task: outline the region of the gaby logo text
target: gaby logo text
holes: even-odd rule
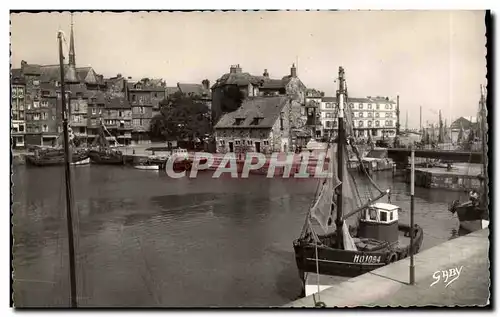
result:
[[[445,288],[452,284],[452,283],[460,277],[461,272],[464,266],[460,266],[460,267],[448,269],[449,270],[438,271],[434,272],[433,276],[432,276],[435,281],[429,286],[431,287],[440,282],[441,281],[447,284],[445,284]]]

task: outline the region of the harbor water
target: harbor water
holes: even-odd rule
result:
[[[122,167],[92,166],[73,167],[74,175],[75,224],[78,300],[80,306],[95,307],[226,307],[279,306],[298,298],[302,289],[295,262],[292,241],[299,235],[316,189],[318,180],[271,178],[252,174],[249,179],[211,178],[212,173],[200,172],[197,178],[171,179],[162,171],[145,171]],[[69,286],[65,213],[64,171],[62,167],[32,168],[17,165],[13,171],[13,277],[14,304],[18,307],[69,306]],[[458,219],[447,210],[450,201],[459,198],[459,193],[433,189],[415,188],[416,208],[415,221],[423,227],[425,234],[422,249],[433,247],[457,235]],[[373,177],[382,189],[392,188],[391,202],[401,206],[404,211],[399,217],[402,222],[409,222],[409,187],[402,178],[393,179],[391,172],[378,172]],[[358,183],[362,197],[367,185],[361,179]]]

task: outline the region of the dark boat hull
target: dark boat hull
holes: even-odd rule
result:
[[[92,150],[89,154],[90,159],[93,164],[106,165],[123,165],[124,163],[123,156],[120,154],[115,153],[109,154],[105,152],[93,151]]]
[[[56,166],[63,165],[65,161],[64,160],[64,156],[52,156],[46,157],[26,156],[26,161],[29,165],[39,167],[52,166]],[[80,162],[87,159],[88,158],[88,154],[84,153],[80,154],[73,154],[72,156],[71,163],[75,163]]]
[[[486,224],[489,224],[489,217],[488,210],[484,208],[479,207],[475,207],[467,203],[462,205],[454,208],[452,208],[452,213],[456,213],[460,223],[460,227],[468,232],[472,232],[480,230],[485,228]]]
[[[324,245],[317,245],[318,262],[316,262],[316,247],[314,243],[302,241],[298,239],[294,241],[294,249],[300,277],[304,280],[304,272],[318,273],[319,270],[319,274],[352,277],[360,275],[394,262],[405,258],[409,255],[410,245],[403,246],[383,244],[379,249],[373,249],[370,251],[351,251],[338,249]],[[413,243],[415,254],[419,251],[423,241],[423,229],[416,224],[415,228],[414,245]],[[335,234],[327,236],[320,236],[320,241],[335,241]],[[409,232],[409,226],[405,225],[399,225],[400,231]]]

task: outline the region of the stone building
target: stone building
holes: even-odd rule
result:
[[[131,106],[132,114],[132,139],[133,143],[149,143],[149,135],[150,123],[153,116],[159,113],[160,109],[160,102],[166,98],[166,83],[161,79],[154,79],[144,78],[136,82],[127,82],[126,87],[126,97]]]
[[[238,110],[223,115],[220,119],[215,127],[215,137],[217,145],[217,152],[222,153],[233,152],[238,153],[253,152],[268,153],[281,151],[286,152],[292,150],[292,140],[293,136],[292,132],[293,120],[295,117],[294,112],[300,111],[300,103],[285,96],[270,96],[268,97],[251,97],[246,99]]]
[[[387,97],[369,97],[363,98],[348,98],[347,104],[352,112],[353,124],[354,132],[356,137],[367,138],[369,133],[374,140],[386,137],[389,138],[395,137],[396,133],[396,103]],[[316,137],[327,137],[335,134],[338,128],[337,109],[337,97],[318,97],[307,97],[309,103],[314,103],[319,105],[318,129],[316,131]]]
[[[262,76],[256,76],[243,72],[239,64],[230,66],[230,71],[222,76],[217,81],[212,87],[212,104],[211,111],[213,124],[215,125],[224,113],[231,112],[223,108],[224,98],[227,98],[231,92],[236,90],[240,92],[244,98],[271,96],[287,96],[304,106],[306,88],[297,75],[297,69],[293,64],[288,75],[284,76],[280,79],[272,79],[266,69]],[[300,112],[294,121],[298,128],[302,128],[305,123],[300,120]]]
[[[128,101],[124,98],[106,96],[105,108],[103,109],[102,118],[103,122],[109,132],[114,136],[120,144],[127,145],[131,144],[132,140],[132,117],[133,119],[132,108]]]
[[[58,136],[62,130],[62,113],[60,73],[60,65],[42,65],[32,64],[22,61],[20,69],[13,69],[12,72],[23,78],[25,83],[25,96],[24,100],[25,118],[25,145],[53,145]],[[93,93],[104,90],[106,86],[102,75],[98,75],[91,67],[76,67],[76,60],[73,25],[71,25],[70,45],[68,53],[69,61],[64,67],[66,95],[69,108],[69,122],[75,132],[75,137],[81,141],[86,142],[88,138],[87,129],[87,109],[90,97]]]
[[[25,80],[20,71],[20,69],[12,70],[11,89],[11,120],[12,148],[20,148],[24,147],[25,139],[25,129],[26,125],[25,116],[25,96],[26,92],[25,85],[26,87]]]

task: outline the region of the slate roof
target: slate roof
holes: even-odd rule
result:
[[[57,80],[60,80],[60,72],[58,64],[54,65],[44,65],[26,64],[22,70],[23,75],[40,75],[40,80],[43,82],[49,82]],[[76,67],[76,73],[77,79],[81,82],[85,81],[87,83],[94,84],[104,84],[101,77],[95,73],[92,67]],[[95,77],[95,82],[91,76],[87,80],[88,73],[94,73]],[[67,74],[68,69],[70,65],[64,64],[65,74]]]
[[[275,96],[271,97],[257,97],[246,99],[237,110],[222,116],[215,127],[216,129],[225,128],[272,128],[279,116],[282,110],[288,102],[288,98],[284,96]],[[258,125],[253,125],[251,124],[254,118],[262,118]],[[236,119],[243,120],[239,125],[235,125]]]
[[[172,95],[179,91],[179,89],[176,85],[175,87],[166,87],[166,91],[168,96],[171,95]]]
[[[212,89],[226,85],[246,86],[251,83],[251,84],[261,86],[266,79],[266,77],[260,76],[254,76],[248,73],[226,73],[219,79],[217,81],[212,87]]]
[[[147,82],[143,80],[137,81],[127,81],[127,87],[129,90],[150,91],[165,91],[166,87],[164,85],[164,81],[161,79],[150,79]],[[139,84],[140,85],[142,85],[140,89],[135,86]]]
[[[202,84],[182,83],[177,83],[178,91],[186,95],[191,95],[203,97],[201,96],[209,96],[211,95],[211,91],[204,88]]]
[[[260,88],[263,89],[285,89],[287,84],[288,84],[289,80],[287,81],[276,79],[268,79],[267,78]]]
[[[25,81],[24,77],[20,68],[16,69],[11,69],[11,74],[12,82],[14,83],[21,84],[25,83]]]
[[[268,89],[272,90],[283,89],[287,86],[290,81],[292,77],[289,75],[285,76],[281,79],[272,79],[268,77],[262,76],[256,76],[245,72],[246,73],[227,73],[217,80],[217,82],[210,88],[213,89],[221,86],[228,85],[247,86],[250,84],[257,86],[263,89]]]

